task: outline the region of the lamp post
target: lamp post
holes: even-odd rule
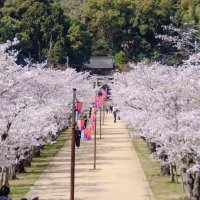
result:
[[[73,97],[72,114],[72,124],[71,141],[71,171],[70,188],[70,200],[74,200],[74,188],[75,172],[75,131],[76,119],[75,121],[76,115],[76,110],[75,106],[76,96],[76,90],[77,89],[73,88]]]
[[[101,138],[101,124],[102,126],[101,119],[101,106],[100,109],[100,140]]]
[[[104,126],[105,114],[105,103],[103,103],[103,124]]]

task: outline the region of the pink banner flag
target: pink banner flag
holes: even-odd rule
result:
[[[91,120],[94,124],[95,120],[96,122],[96,118],[95,114],[92,114],[91,116]]]

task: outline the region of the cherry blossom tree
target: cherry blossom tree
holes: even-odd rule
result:
[[[196,26],[192,23],[186,23],[182,28],[178,28],[171,24],[167,26],[163,25],[162,27],[165,33],[167,34],[158,35],[157,38],[159,38],[162,40],[167,41],[171,43],[173,47],[177,48],[177,50],[185,52],[185,54],[189,55],[196,54],[198,51],[199,53],[198,36],[198,29],[194,28]]]
[[[188,159],[191,155],[198,161],[200,150],[199,132],[200,128],[199,91],[200,66],[192,65],[190,61],[189,61],[181,67],[177,68],[162,65],[158,63],[154,63],[150,65],[145,64],[145,62],[134,65],[132,71],[128,73],[120,74],[115,74],[115,83],[112,88],[113,96],[113,100],[122,114],[124,121],[135,129],[137,134],[146,140],[152,152],[161,163],[161,168],[163,172],[171,172],[173,182],[175,180],[174,173],[177,167],[187,169]],[[199,175],[192,176],[194,180],[199,180]],[[192,191],[191,190],[186,194],[194,194],[198,190]],[[198,187],[194,183],[191,188]],[[191,175],[190,170],[186,171]],[[199,166],[198,162],[195,166]],[[196,167],[195,170],[199,173]],[[184,176],[188,179],[189,176]]]
[[[0,152],[2,152],[0,156],[0,166],[2,169],[0,184],[8,184],[8,176],[10,171],[13,178],[16,176],[16,171],[24,170],[25,163],[30,162],[32,157],[35,153],[43,145],[47,142],[50,135],[57,135],[59,131],[60,131],[67,127],[71,113],[72,97],[72,89],[77,87],[77,98],[84,103],[85,108],[88,108],[91,102],[91,97],[94,92],[87,73],[78,73],[72,69],[67,69],[63,71],[50,68],[45,68],[45,63],[41,64],[29,64],[23,67],[16,64],[17,52],[8,50],[14,42],[8,42],[8,43],[0,45],[0,127]],[[14,43],[19,42],[15,40]]]

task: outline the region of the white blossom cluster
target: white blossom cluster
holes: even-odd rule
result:
[[[175,47],[180,51],[184,51],[191,55],[194,53],[199,52],[198,35],[198,30],[195,29],[190,27],[189,25],[184,25],[187,27],[186,30],[185,30],[178,28],[177,28],[171,24],[167,26],[162,25],[163,30],[167,32],[167,34],[161,34],[156,37],[164,41],[167,41],[171,43],[173,47]]]
[[[68,125],[68,119],[71,113],[72,103],[72,89],[77,88],[77,97],[79,101],[83,101],[86,108],[90,105],[91,97],[94,92],[87,73],[78,73],[72,69],[67,69],[64,71],[57,70],[49,68],[44,68],[44,64],[37,64],[31,67],[23,67],[16,64],[16,60],[17,52],[5,52],[12,45],[10,42],[0,45],[0,167],[5,166],[9,166],[17,162],[24,157],[24,153],[29,151],[32,148],[43,144],[46,140],[49,133],[54,134]]]
[[[186,156],[191,155],[200,156],[200,65],[192,65],[193,61],[194,61],[192,56],[192,60],[187,61],[182,67],[176,68],[162,65],[158,63],[155,63],[148,65],[143,62],[133,66],[133,70],[129,73],[117,74],[115,76],[115,83],[112,88],[113,100],[122,114],[125,122],[135,128],[138,135],[144,137],[147,142],[156,144],[156,155],[159,159],[163,153],[167,155],[167,159],[166,162],[180,165]]]

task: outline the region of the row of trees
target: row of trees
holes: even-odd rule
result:
[[[127,62],[128,60],[139,61],[145,58],[156,60],[161,60],[168,64],[176,64],[186,57],[184,53],[177,53],[178,49],[157,36],[161,34],[169,34],[176,35],[175,31],[163,29],[163,25],[173,24],[178,28],[186,29],[199,28],[199,14],[200,6],[198,1],[180,0],[118,0],[92,0],[88,1],[78,0],[71,1],[61,0],[41,0],[43,1],[35,0],[4,0],[0,2],[0,43],[10,40],[16,37],[22,42],[17,46],[20,51],[19,58],[19,62],[23,63],[24,58],[32,59],[39,62],[47,59],[49,63],[58,64],[63,64],[67,62],[67,56],[71,64],[79,65],[89,60],[90,55],[109,55],[116,56],[116,62]],[[190,23],[190,25],[185,26],[184,23]],[[120,60],[121,55],[124,55]]]
[[[199,54],[190,57],[190,58],[181,68],[176,68],[163,65],[159,63],[147,64],[144,62],[132,66],[133,68],[131,72],[124,74],[116,74],[115,77],[116,82],[112,89],[114,102],[122,112],[123,118],[129,125],[135,129],[135,133],[143,138],[148,144],[152,152],[161,163],[161,172],[164,174],[171,174],[172,178],[172,181],[175,181],[175,171],[178,166],[181,170],[181,174],[183,178],[184,187],[187,195],[187,199],[199,199],[200,195],[200,188],[199,184],[200,180],[200,142],[199,138],[200,122],[200,112],[199,108],[200,98],[199,94],[200,92],[200,77]],[[191,168],[189,168],[191,160],[196,161],[196,164]]]
[[[68,16],[64,15],[64,11],[60,4],[56,1],[50,0],[3,0],[0,4],[0,43],[4,43],[8,40],[12,40],[16,37],[21,41],[17,46],[18,50],[20,51],[18,61],[19,63],[23,63],[25,58],[35,61],[40,62],[47,60],[49,64],[65,64],[67,61],[67,57],[69,57],[69,62],[75,64],[81,64],[89,59],[91,52],[91,41],[90,34],[86,26],[77,19],[70,19]]]
[[[178,63],[184,58],[177,53],[177,49],[173,46],[156,36],[168,33],[176,34],[172,31],[163,29],[163,25],[167,25],[172,24],[179,28],[188,28],[188,26],[184,27],[184,23],[192,22],[189,28],[193,27],[198,29],[200,16],[199,15],[200,6],[198,1],[180,0],[159,0],[155,1],[149,0],[121,0],[117,1],[113,0],[93,0],[87,1],[79,0],[73,1],[57,0],[43,1],[35,0],[18,0],[4,0],[0,2],[0,43],[11,40],[16,36],[21,42],[18,46],[20,53],[19,60],[21,64],[26,57],[38,61],[42,61],[47,59],[49,63],[60,64],[66,63],[68,55],[72,64],[78,65],[88,61],[91,54],[96,55],[110,55],[119,57],[123,54],[123,59],[117,59],[117,62],[126,62],[129,60],[139,61],[145,58],[157,60],[163,60],[167,63]]]
[[[62,130],[68,126],[72,104],[72,88],[77,88],[77,98],[84,102],[84,105],[89,107],[90,101],[90,97],[94,92],[87,73],[77,73],[74,69],[69,69],[62,71],[50,68],[43,68],[47,63],[35,65],[28,63],[27,66],[22,67],[16,64],[18,52],[13,51],[5,53],[12,44],[18,45],[18,41],[15,41],[0,45],[0,111],[0,166],[1,170],[0,185],[4,184],[8,184],[8,180],[9,174],[12,178],[16,178],[16,172],[23,171],[26,165],[31,163],[31,159],[36,153],[38,154],[42,145],[49,141],[49,137],[53,135],[56,136]]]
[[[191,0],[148,0],[93,0],[88,1],[84,1],[77,14],[86,24],[92,34],[92,39],[93,41],[92,46],[93,54],[100,55],[110,54],[115,55],[122,54],[121,51],[125,53],[125,57],[131,60],[140,61],[145,58],[156,60],[163,60],[167,63],[178,63],[183,58],[175,52],[177,49],[173,46],[157,37],[158,35],[163,34],[170,33],[175,34],[172,30],[164,30],[163,25],[167,25],[172,24],[179,28],[188,28],[188,26],[184,26],[185,23],[190,23],[189,28],[193,27],[198,29],[200,17],[199,13],[200,7],[199,1]]]

